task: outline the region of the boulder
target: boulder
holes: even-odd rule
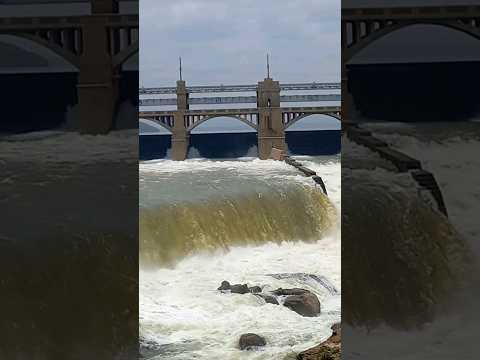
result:
[[[332,334],[332,336],[339,335],[337,336],[341,336],[341,323],[336,323],[331,326]]]
[[[258,286],[252,286],[254,287],[250,287],[249,290],[252,293],[260,293],[262,292],[262,288]]]
[[[239,341],[239,346],[241,350],[252,350],[258,347],[265,346],[266,342],[264,338],[256,334],[250,333],[249,333],[241,335]]]
[[[273,293],[278,296],[286,296],[283,305],[292,310],[303,316],[308,317],[315,317],[320,313],[321,309],[320,303],[316,295],[311,292],[307,290],[303,289],[293,288],[295,289],[276,289]]]
[[[230,290],[231,286],[229,282],[227,281],[222,281],[221,286],[216,290],[220,290],[222,291],[226,290]]]
[[[341,360],[341,327],[338,322],[331,327],[332,331],[332,336],[324,342],[312,348],[302,352],[297,355],[297,360],[316,360],[320,359],[325,360]]]
[[[250,292],[248,286],[245,284],[234,284],[236,285],[231,285],[230,289],[231,291],[231,293],[244,294],[248,293]]]

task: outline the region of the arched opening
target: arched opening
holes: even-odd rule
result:
[[[477,38],[447,24],[411,24],[395,30],[385,35],[361,49],[347,64],[349,89],[354,101],[356,112],[355,117],[385,121],[443,121],[466,120],[472,117],[480,110],[476,96],[477,85],[480,80],[480,43]]]
[[[141,119],[143,118],[139,119],[139,135],[171,135],[171,130],[166,127],[167,126],[162,125],[159,123],[149,119]]]
[[[164,158],[167,157],[168,152],[171,147],[171,131],[159,123],[148,119],[139,119],[138,123],[139,131],[139,157],[141,161]]]
[[[222,158],[235,158],[247,156],[257,156],[257,134],[253,124],[249,125],[245,121],[235,117],[214,117],[206,119],[194,127],[190,133],[190,146],[189,157]]]
[[[291,125],[287,126],[286,130],[287,132],[294,131],[316,131],[337,130],[341,130],[341,123],[339,119],[335,117],[330,115],[316,114],[312,114],[301,117],[297,120],[294,119]]]
[[[341,123],[339,119],[332,115],[311,114],[292,120],[291,125],[286,127],[286,141],[290,155],[310,155],[314,156],[321,155],[331,155],[338,154],[341,149]]]
[[[78,70],[70,61],[49,48],[32,40],[13,35],[0,34],[0,51],[2,55],[0,59],[0,95],[2,99],[2,120],[0,124],[0,132],[7,133],[15,133],[35,131],[39,131],[67,126],[75,111],[74,107],[77,100],[76,89]]]
[[[231,116],[233,117],[217,116],[219,117],[209,117],[194,124],[191,130],[191,134],[210,133],[237,133],[256,132],[256,129],[254,128],[254,124],[247,124],[246,120]]]

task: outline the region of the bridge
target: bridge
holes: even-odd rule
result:
[[[91,14],[78,16],[34,17],[0,17],[0,35],[10,35],[26,39],[49,49],[74,66],[79,72],[77,88],[79,115],[79,131],[83,133],[96,134],[107,133],[112,127],[118,100],[119,88],[119,79],[122,64],[138,52],[138,15],[129,15],[119,14],[118,0],[91,0]]]
[[[365,8],[342,8],[342,36],[341,40],[342,50],[342,110],[345,120],[351,120],[351,111],[354,107],[353,100],[349,90],[348,81],[348,62],[360,51],[374,42],[393,32],[409,26],[419,24],[444,26],[470,35],[475,38],[480,39],[480,6],[459,6],[433,6],[411,7]]]
[[[204,122],[216,117],[227,117],[234,118],[244,123],[257,132],[259,158],[264,159],[269,159],[273,148],[286,149],[285,136],[285,130],[303,118],[315,114],[327,115],[340,120],[340,106],[294,107],[282,107],[280,102],[323,101],[339,101],[341,96],[337,94],[317,95],[280,95],[281,90],[317,90],[340,89],[340,84],[335,83],[281,84],[268,76],[256,85],[208,86],[187,87],[185,81],[179,80],[176,88],[143,88],[139,90],[140,94],[170,94],[175,93],[177,98],[159,99],[141,99],[140,104],[144,106],[163,105],[177,105],[177,109],[170,111],[140,111],[138,118],[153,121],[168,130],[172,133],[172,156],[174,160],[182,160],[186,159],[189,143],[189,138],[191,131]],[[193,104],[234,104],[236,103],[257,103],[255,108],[192,110],[188,107]],[[257,96],[189,98],[190,93],[235,92],[239,91],[255,91]]]
[[[257,84],[252,84],[250,85],[228,85],[206,86],[191,86],[187,87],[188,93],[211,93],[234,92],[242,92],[257,91]],[[315,82],[311,83],[292,83],[280,84],[280,91],[315,90],[335,90],[340,89],[340,84],[336,83],[318,83]],[[176,87],[161,87],[159,88],[142,88],[138,91],[140,95],[151,94],[176,94]]]

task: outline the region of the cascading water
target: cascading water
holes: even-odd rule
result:
[[[331,335],[330,325],[340,320],[340,230],[338,219],[340,204],[340,163],[337,157],[306,157],[301,161],[321,174],[332,197],[327,198],[311,179],[304,177],[293,168],[281,162],[244,159],[233,161],[188,160],[184,162],[161,161],[145,162],[140,165],[140,334],[144,356],[156,359],[184,360],[189,359],[279,359],[317,344]],[[268,304],[254,295],[223,294],[216,290],[222,280],[263,286],[265,290],[299,287],[315,292],[321,303],[322,311],[318,317],[306,318],[282,306]],[[268,346],[260,352],[242,352],[237,348],[240,334],[254,332],[266,337]]]
[[[473,342],[479,316],[473,316],[475,306],[469,298],[475,299],[479,249],[477,240],[480,229],[472,214],[476,207],[474,200],[480,193],[480,189],[473,176],[480,166],[474,149],[478,148],[479,132],[478,124],[371,124],[361,125],[374,132],[374,136],[385,141],[393,148],[421,161],[424,168],[433,173],[442,191],[449,214],[448,219],[426,201],[424,192],[408,173],[398,174],[390,164],[368,149],[344,139],[342,146],[343,235],[342,270],[342,285],[344,292],[342,318],[345,322],[343,328],[344,358],[395,359],[413,358],[432,359],[471,358],[465,344]]]
[[[140,258],[143,265],[161,266],[167,265],[188,255],[206,251],[227,250],[234,246],[259,245],[269,242],[279,243],[296,239],[309,242],[319,240],[332,226],[334,209],[326,197],[316,189],[308,185],[295,185],[283,189],[243,195],[226,196],[220,199],[170,204],[154,209],[142,209],[140,216]]]

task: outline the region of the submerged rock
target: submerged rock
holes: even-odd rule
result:
[[[273,293],[278,296],[286,296],[283,305],[301,315],[307,317],[314,317],[321,313],[321,308],[320,303],[316,295],[308,290],[296,288],[290,289],[281,289],[281,288],[274,291]]]
[[[224,291],[230,290],[232,294],[233,293],[239,294],[254,293],[260,292],[263,290],[258,286],[254,286],[250,288],[249,288],[247,284],[236,284],[232,285],[227,281],[222,281],[221,286],[217,288],[217,290]]]
[[[256,293],[255,295],[261,298],[267,303],[278,305],[279,305],[279,303],[275,296],[270,295],[261,293]]]
[[[242,334],[239,340],[239,346],[241,350],[252,350],[256,348],[257,347],[265,346],[266,344],[266,340],[262,337],[256,334],[252,333]]]
[[[250,293],[248,286],[245,284],[234,284],[236,285],[231,285],[230,289],[231,291],[231,293],[235,293],[240,294]]]
[[[222,281],[221,285],[218,289],[217,287],[217,290],[225,291],[223,290],[230,290],[231,286],[229,282],[227,281]]]
[[[254,287],[250,287],[249,290],[252,293],[260,293],[262,292],[262,288],[259,286],[252,286]]]
[[[332,331],[333,331],[331,337],[324,342],[312,348],[302,352],[297,355],[297,360],[340,360],[341,358],[341,326],[339,322],[331,327]]]

